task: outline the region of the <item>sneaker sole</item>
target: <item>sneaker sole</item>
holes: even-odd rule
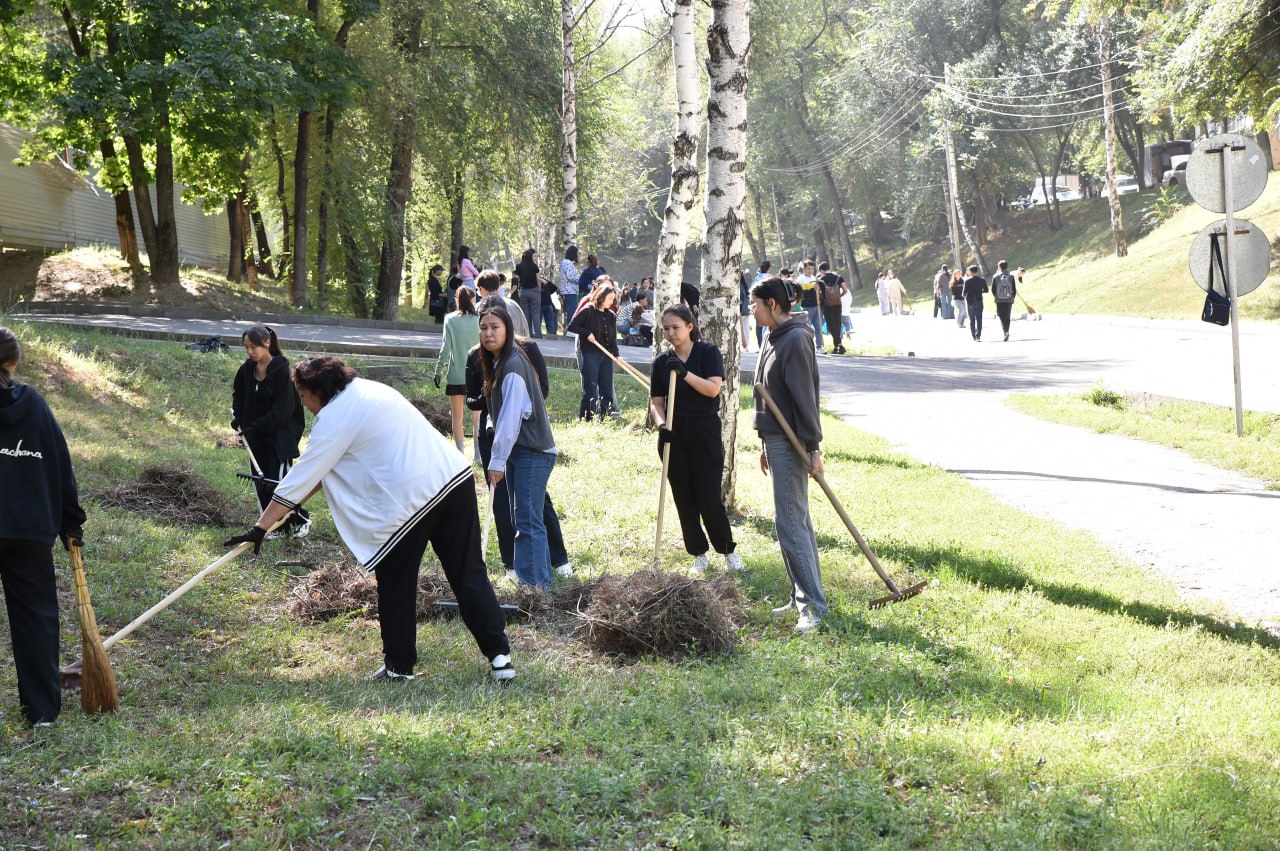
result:
[[[514,668],[506,668],[491,671],[492,677],[495,682],[504,682],[509,681],[515,678],[516,672]]]

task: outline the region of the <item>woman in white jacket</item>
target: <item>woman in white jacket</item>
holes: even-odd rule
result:
[[[296,365],[292,375],[303,405],[315,415],[308,445],[279,485],[255,527],[227,541],[228,546],[251,541],[258,552],[267,529],[323,487],[339,535],[358,560],[376,574],[384,663],[373,679],[412,680],[416,660],[416,607],[419,566],[428,542],[436,553],[459,605],[460,614],[490,664],[492,677],[500,682],[515,677],[503,616],[488,578],[480,547],[481,530],[470,463],[399,393],[386,385],[356,377],[356,371],[334,357],[316,357]]]

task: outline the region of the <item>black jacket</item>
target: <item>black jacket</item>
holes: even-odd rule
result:
[[[0,390],[0,485],[0,539],[35,541],[51,546],[60,534],[81,535],[86,516],[78,500],[78,489],[65,438],[52,412],[43,398],[28,386],[14,383]]]
[[[289,363],[285,357],[277,355],[269,362],[264,380],[259,383],[255,377],[255,362],[247,359],[236,374],[233,390],[233,415],[232,426],[244,432],[252,447],[270,447],[280,461],[299,457],[299,444],[304,428],[303,408],[291,378]],[[275,472],[263,470],[266,475],[273,476]]]
[[[480,360],[480,345],[470,348],[467,356],[465,372],[466,402],[468,409],[481,412],[481,428],[485,426],[488,413],[487,398],[483,392],[483,371]],[[545,359],[539,348],[534,341],[526,338],[517,338],[516,343],[525,353],[535,370],[544,400],[549,394],[549,375]]]
[[[617,328],[616,316],[611,309],[599,310],[591,304],[579,311],[566,330],[567,333],[577,334],[580,338],[580,350],[584,353],[598,350],[594,344],[587,340],[588,335],[594,334],[597,341],[616,357],[618,353],[616,326]]]

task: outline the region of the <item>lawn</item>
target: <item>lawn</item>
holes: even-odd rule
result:
[[[421,624],[419,679],[409,685],[363,682],[379,664],[377,624],[355,617],[302,625],[282,610],[296,581],[277,561],[332,562],[344,555],[321,503],[311,538],[276,543],[216,574],[111,652],[124,706],[115,716],[87,718],[71,704],[56,727],[31,734],[19,727],[13,668],[0,665],[0,844],[63,847],[538,847],[769,848],[906,847],[1095,848],[1267,847],[1280,835],[1280,639],[1220,613],[1185,609],[1170,586],[1082,535],[1009,508],[955,476],[892,451],[879,439],[825,417],[827,475],[890,572],[900,581],[933,580],[924,594],[898,606],[868,611],[865,602],[885,592],[815,488],[814,513],[833,613],[824,633],[797,638],[767,614],[788,593],[773,534],[768,483],[755,465],[760,445],[742,413],[735,534],[749,570],[737,579],[747,607],[736,654],[684,661],[608,659],[592,653],[573,636],[571,618],[510,623],[519,677],[506,688],[490,684],[470,637],[456,621]],[[204,474],[253,519],[252,497],[233,474],[244,463],[238,450],[220,448],[238,355],[196,354],[180,346],[18,323],[28,354],[21,376],[46,394],[68,435],[85,492],[131,479],[145,463],[187,463]],[[577,424],[576,376],[557,370],[550,402],[562,458],[550,480],[576,566],[585,578],[637,570],[650,557],[658,464],[653,437],[628,425],[641,417],[644,393],[619,379],[625,418],[610,424]],[[99,622],[109,634],[220,554],[229,529],[181,528],[90,502],[85,555]],[[64,655],[74,655],[78,634],[64,570]],[[670,510],[664,561],[672,570],[686,566]],[[438,396],[424,375],[402,386],[410,396]],[[953,509],[974,520],[959,537]],[[0,626],[0,659],[8,659],[8,629]]]

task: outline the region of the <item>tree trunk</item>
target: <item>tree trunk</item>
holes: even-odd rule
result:
[[[1123,211],[1120,204],[1117,186],[1117,159],[1114,98],[1110,53],[1110,29],[1108,16],[1103,15],[1096,29],[1100,52],[1100,67],[1102,79],[1106,157],[1106,181],[1112,233],[1117,257],[1126,257],[1128,252],[1128,242],[1123,220]]]
[[[336,121],[333,114],[333,108],[330,104],[326,109],[323,136],[323,162],[321,182],[317,213],[317,247],[314,285],[319,308],[324,311],[327,301],[329,208],[329,185],[332,179],[332,155]]]
[[[290,301],[296,307],[308,306],[306,266],[308,245],[308,219],[307,206],[308,198],[310,141],[313,116],[313,110],[299,111],[294,162],[294,241],[295,251],[292,264],[289,289]]]
[[[269,239],[256,194],[252,193],[250,197],[251,207],[250,214],[258,250],[258,272],[269,277],[274,277]]]
[[[291,217],[286,185],[286,173],[283,152],[278,140],[276,122],[272,120],[270,130],[271,146],[277,169],[276,196],[281,209],[282,225],[282,253],[279,264],[279,280],[291,281],[293,256]]]
[[[456,269],[459,262],[459,250],[463,244],[463,219],[465,195],[464,172],[460,169],[455,169],[452,184],[447,193],[450,212],[450,248],[449,273],[452,274]]]
[[[576,105],[576,88],[577,72],[574,39],[575,0],[561,0],[562,54],[562,101],[560,115],[562,135],[561,148],[563,192],[562,199],[563,237],[565,246],[576,244],[578,237],[578,163]]]
[[[127,189],[122,187],[113,187],[113,200],[115,211],[115,218],[121,256],[132,268],[140,267],[141,263],[132,209],[130,203]],[[99,142],[104,168],[117,157],[114,142],[108,138]]]
[[[151,258],[151,273],[153,282],[164,284],[177,284],[180,278],[178,244],[175,210],[174,168],[171,130],[166,90],[158,85],[152,90],[156,111],[156,165],[155,176],[156,198],[156,227],[158,255]]]
[[[238,205],[239,224],[241,232],[241,243],[243,250],[243,268],[251,291],[256,292],[260,291],[257,267],[254,262],[253,249],[253,234],[250,219],[248,204],[242,200]],[[244,194],[247,194],[247,186]]]
[[[159,251],[154,209],[152,204],[149,186],[150,176],[147,170],[140,143],[135,136],[123,136],[135,202],[149,264],[154,263]]]
[[[752,248],[755,255],[756,269],[765,260],[769,258],[767,235],[765,224],[762,198],[752,183],[748,180],[747,187],[748,197],[752,202],[751,206],[754,213],[756,229],[758,236],[758,243],[752,242]],[[750,231],[748,230],[748,237],[750,240]]]
[[[693,0],[675,0],[672,13],[671,32],[676,93],[676,130],[672,143],[672,172],[654,279],[654,313],[659,317],[663,310],[679,301],[686,247],[693,209],[699,195],[700,175],[697,156],[698,140],[703,124],[699,75],[693,29],[694,23]],[[659,350],[659,335],[655,334],[654,347],[655,355]]]
[[[703,293],[699,323],[703,337],[718,347],[724,358],[725,376],[721,392],[722,411],[721,438],[725,453],[725,467],[722,478],[722,497],[726,506],[734,506],[736,475],[736,438],[739,404],[740,325],[738,305],[741,264],[747,145],[747,94],[749,61],[751,48],[749,0],[711,0],[713,20],[707,32],[709,93],[708,103],[707,182],[703,260]]]
[[[242,264],[244,257],[240,210],[240,200],[238,196],[230,199],[226,202],[226,214],[230,241],[229,256],[226,278],[229,282],[239,283],[243,276]]]

